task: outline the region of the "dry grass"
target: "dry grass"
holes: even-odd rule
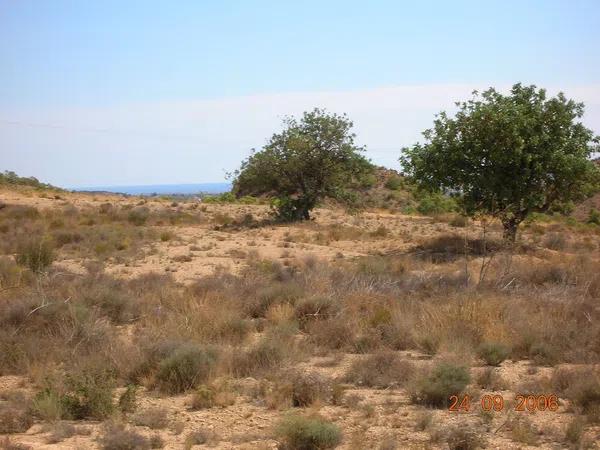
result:
[[[584,442],[587,431],[600,417],[600,378],[589,366],[600,362],[600,263],[596,254],[598,236],[588,229],[535,223],[525,230],[520,245],[511,252],[501,246],[494,227],[484,243],[471,224],[452,216],[431,225],[429,219],[407,224],[390,219],[349,218],[345,221],[303,224],[287,230],[246,217],[250,211],[191,208],[185,201],[126,205],[115,201],[81,206],[65,204],[54,211],[11,205],[0,210],[0,377],[25,378],[32,397],[19,402],[0,401],[0,432],[24,432],[35,419],[57,425],[70,418],[82,423],[110,419],[98,442],[106,448],[150,448],[159,441],[144,433],[173,426],[160,402],[171,396],[187,393],[183,413],[217,418],[225,408],[262,418],[270,428],[289,408],[327,411],[328,418],[339,417],[339,429],[352,428],[352,415],[374,423],[383,419],[380,395],[397,392],[419,404],[444,409],[449,395],[478,388],[495,391],[521,387],[499,373],[512,370],[523,360],[552,377],[522,388],[538,394],[554,389],[573,413],[582,416],[560,436],[571,444]],[[114,265],[133,268],[148,255],[171,262],[173,255],[159,253],[182,245],[180,265],[195,265],[201,251],[211,251],[237,262],[236,270],[218,269],[182,283],[170,275],[135,272],[132,276],[115,276]],[[476,448],[489,433],[479,428],[436,434],[434,427],[444,427],[445,416],[418,412],[402,403],[389,413],[391,422],[439,435],[438,442],[453,448]],[[20,243],[46,238],[54,250],[52,264],[16,263]],[[537,430],[529,423],[513,422],[498,433],[521,443],[536,443]],[[183,424],[188,446],[232,438],[220,429],[219,436]],[[209,243],[188,240],[185,230],[172,227],[201,225],[210,233],[215,225],[222,227]],[[300,250],[318,248],[331,245],[331,257],[301,257]],[[290,426],[279,434],[280,444],[297,449]],[[364,436],[365,445],[386,448],[386,436]],[[66,426],[56,431],[55,441],[70,439],[73,430]],[[86,257],[81,269],[70,271],[62,263]],[[404,238],[420,242],[418,249],[407,244],[401,252],[394,247]],[[466,250],[463,234],[449,234],[450,227],[462,227],[469,233]],[[319,421],[313,426],[337,439],[337,432]],[[312,423],[303,417],[289,422],[305,428]],[[360,248],[363,256],[333,257]],[[120,417],[142,428],[136,429],[113,421]],[[286,244],[286,265],[278,261]],[[273,253],[263,251],[270,236]],[[476,365],[472,385],[468,369]]]

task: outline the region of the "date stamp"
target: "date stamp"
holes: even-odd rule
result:
[[[486,394],[481,397],[479,402],[475,401],[468,395],[453,395],[449,397],[449,411],[458,412],[468,412],[478,406],[484,411],[491,411],[500,412],[509,409],[519,412],[528,412],[530,413],[547,411],[556,412],[559,406],[558,402],[559,400],[557,394],[524,395],[520,394],[516,395],[513,401],[505,400],[503,396],[498,394]]]

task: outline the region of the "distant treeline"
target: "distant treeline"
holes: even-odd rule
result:
[[[0,173],[0,185],[24,186],[28,186],[37,189],[45,189],[62,190],[50,184],[40,182],[37,178],[33,177],[22,177],[18,176],[15,172],[11,171],[5,171],[2,173]]]

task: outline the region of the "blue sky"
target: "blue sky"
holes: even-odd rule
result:
[[[0,1],[0,170],[8,169],[66,186],[121,184],[145,184],[222,181],[224,172],[234,169],[251,147],[260,147],[272,132],[277,131],[282,116],[317,106],[351,114],[361,143],[367,144],[373,161],[397,168],[398,149],[413,142],[440,109],[451,109],[454,101],[465,97],[473,89],[491,85],[506,88],[515,82],[532,83],[565,93],[589,105],[585,122],[600,134],[600,1],[452,1],[389,2],[161,1]]]

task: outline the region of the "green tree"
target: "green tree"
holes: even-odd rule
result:
[[[584,105],[568,99],[561,93],[549,99],[544,89],[517,84],[512,87],[509,95],[504,95],[491,88],[481,94],[474,92],[471,100],[457,103],[458,111],[453,118],[443,112],[436,116],[433,128],[424,132],[425,142],[403,150],[403,155],[400,159],[405,171],[421,185],[432,190],[440,190],[459,194],[466,214],[486,214],[499,218],[503,225],[505,239],[514,242],[519,224],[532,212],[543,212],[569,202],[581,200],[598,188],[600,172],[590,160],[591,154],[598,148],[599,138],[578,120],[583,116]]]
[[[312,111],[305,112],[300,120],[290,117],[284,118],[284,130],[273,135],[268,143],[259,151],[254,151],[250,157],[243,161],[240,169],[236,171],[232,189],[238,197],[245,195],[272,195],[275,199],[274,205],[280,218],[284,220],[310,220],[310,212],[322,198],[331,198],[351,203],[354,197],[348,188],[359,185],[372,172],[373,168],[369,161],[362,156],[363,148],[354,144],[355,135],[351,131],[353,124],[345,115],[331,114],[318,108]]]

